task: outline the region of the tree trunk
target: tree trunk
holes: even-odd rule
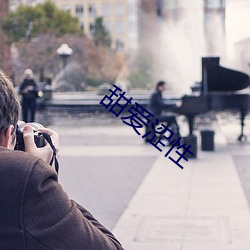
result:
[[[0,69],[4,71],[9,77],[12,77],[11,56],[10,53],[10,44],[8,44],[8,40],[6,35],[5,35],[0,27]],[[9,7],[9,0],[1,0],[0,3],[0,22],[8,15]]]

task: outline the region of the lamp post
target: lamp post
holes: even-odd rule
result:
[[[67,63],[67,60],[73,52],[72,48],[70,48],[68,44],[64,43],[57,49],[57,54],[62,58],[63,64],[63,68],[65,68]]]

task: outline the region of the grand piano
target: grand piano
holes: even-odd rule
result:
[[[196,115],[210,111],[236,110],[240,115],[241,132],[237,139],[240,141],[246,140],[246,136],[244,134],[244,121],[249,109],[249,104],[250,98],[249,93],[243,93],[250,86],[250,81],[249,76],[245,73],[223,67],[219,65],[220,57],[202,57],[202,81],[192,88],[193,92],[193,95],[186,95],[182,97],[182,104],[174,110],[174,111],[187,117],[189,126],[189,135],[193,134],[194,119]]]

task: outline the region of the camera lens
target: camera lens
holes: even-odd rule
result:
[[[34,122],[30,123],[26,123],[22,121],[19,121],[18,124],[19,127],[22,132],[25,125],[28,125],[32,127],[33,131],[36,131],[41,128],[45,128],[44,127],[42,124]]]

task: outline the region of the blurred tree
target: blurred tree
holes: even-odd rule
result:
[[[42,74],[44,78],[50,77],[54,78],[62,68],[61,65],[61,60],[56,53],[56,49],[63,43],[67,43],[73,50],[73,52],[68,63],[74,62],[79,66],[69,67],[67,70],[67,76],[71,75],[70,71],[78,72],[77,74],[82,77],[82,81],[90,85],[97,86],[105,81],[113,83],[121,67],[121,64],[115,52],[106,47],[101,45],[97,46],[93,40],[87,38],[81,34],[68,34],[61,37],[57,37],[52,34],[40,34],[29,42],[20,41],[15,44],[16,52],[17,56],[13,62],[16,74],[17,84],[22,80],[23,71],[27,68],[32,68],[37,76]],[[62,80],[63,75],[58,80],[66,82],[70,78]],[[77,85],[74,90],[78,90]]]
[[[7,36],[0,27],[0,69],[2,70],[8,75],[13,77],[12,74],[11,66],[10,53],[10,46],[8,42],[8,38]],[[0,3],[0,24],[5,19],[8,14],[9,6],[9,0],[1,0]]]
[[[39,75],[39,80],[44,81],[48,75],[54,76],[58,71],[60,67],[60,63],[61,61],[57,59],[56,49],[60,46],[61,39],[52,34],[41,34],[34,38],[30,42],[20,41],[11,46],[15,48],[16,54],[17,55],[12,57],[12,61],[15,71],[17,84],[22,80],[23,71],[27,68],[32,68],[32,69],[36,75]]]
[[[104,25],[103,22],[103,18],[101,17],[97,17],[95,20],[94,26],[91,32],[92,32],[93,38],[97,46],[98,45],[104,45],[102,46],[110,47],[111,45],[111,37],[108,31]]]
[[[97,86],[102,83],[105,82],[113,83],[121,67],[116,53],[105,46],[101,45],[97,45],[90,40],[89,40],[85,50],[85,60],[84,62],[87,74],[87,81],[94,86]]]
[[[24,38],[30,39],[31,35],[34,36],[40,33],[51,33],[57,36],[63,36],[64,34],[71,33],[80,32],[77,18],[73,17],[67,12],[57,8],[56,5],[48,0],[46,0],[43,4],[39,4],[35,6],[20,5],[15,11],[10,12],[2,24],[3,29],[9,36],[12,42],[16,42]]]
[[[149,54],[144,50],[140,50],[134,63],[133,64],[132,69],[128,77],[128,79],[133,87],[139,88],[143,88],[147,87],[148,84],[152,82],[152,60]]]

